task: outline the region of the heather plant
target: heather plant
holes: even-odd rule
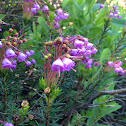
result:
[[[36,90],[29,92],[28,96],[24,96],[27,100],[22,99],[23,96],[19,96],[19,99],[23,100],[20,107],[19,103],[13,102],[11,110],[13,114],[13,124],[3,122],[7,117],[3,117],[0,122],[7,126],[33,125],[44,125],[48,126],[63,125],[67,125],[71,126],[76,125],[83,125],[90,126],[103,124],[101,119],[110,114],[112,118],[115,115],[112,113],[122,107],[114,99],[114,95],[126,92],[126,88],[114,90],[116,86],[115,76],[124,76],[125,72],[125,64],[123,64],[125,57],[125,49],[126,29],[124,17],[122,13],[118,11],[119,6],[110,6],[107,4],[99,4],[94,0],[90,1],[86,0],[65,0],[61,3],[63,8],[55,9],[46,2],[44,1],[40,2],[31,0],[22,0],[23,16],[29,20],[36,15],[40,15],[33,21],[32,30],[27,29],[27,34],[23,32],[24,29],[18,32],[14,32],[13,27],[6,33],[5,38],[0,40],[1,56],[1,78],[3,93],[2,97],[4,98],[2,105],[3,106],[2,113],[10,112],[8,104],[7,86],[6,84],[8,75],[13,72],[18,73],[18,69],[16,66],[24,65],[30,69],[35,69],[30,65],[35,64],[35,68],[40,72],[36,86]],[[32,49],[27,50],[27,45],[34,48],[34,52]],[[25,36],[31,39],[24,39]],[[19,68],[20,72],[25,72],[20,69]],[[21,82],[19,77],[19,86]],[[31,99],[31,103],[27,102]],[[9,116],[9,120],[11,120],[11,116]],[[33,105],[32,108],[29,104]],[[16,102],[17,101],[17,94],[16,97]]]

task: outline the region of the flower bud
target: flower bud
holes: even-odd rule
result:
[[[9,30],[9,33],[12,33],[13,31],[13,29],[11,27]]]
[[[12,44],[9,42],[7,42],[6,45],[10,46]]]
[[[46,59],[48,59],[48,56],[46,55],[43,57]]]
[[[48,46],[48,42],[44,42],[44,45],[47,46]]]
[[[68,54],[64,55],[67,57],[65,58],[70,58],[70,55]]]
[[[21,40],[24,42],[25,42],[28,40],[26,39]]]
[[[18,43],[18,44],[22,44],[23,42],[21,39]]]
[[[15,42],[13,42],[12,45],[14,46],[18,43]]]
[[[10,37],[12,36],[7,36],[8,39],[12,38]]]
[[[48,56],[49,58],[52,57],[52,54],[49,53]]]
[[[1,39],[1,42],[4,43],[5,41],[5,39]]]
[[[44,91],[45,94],[48,94],[50,92],[50,88],[48,86]]]
[[[16,40],[17,42],[17,38],[15,37],[11,40],[15,42]]]
[[[52,41],[49,41],[48,44],[51,45],[52,45]]]
[[[15,33],[14,36],[17,37],[18,37],[18,33]]]

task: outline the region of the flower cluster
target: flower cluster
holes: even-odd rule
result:
[[[93,63],[93,59],[90,59],[91,55],[96,53],[97,51],[97,50],[92,43],[89,43],[87,38],[85,38],[81,36],[76,36],[78,37],[74,37],[71,39],[65,38],[63,39],[59,38],[54,41],[55,49],[56,47],[61,45],[61,48],[63,48],[58,51],[64,51],[62,49],[66,52],[66,54],[62,55],[62,53],[58,53],[60,54],[57,59],[53,62],[51,67],[52,71],[54,71],[59,74],[60,77],[60,72],[69,71],[72,69],[72,70],[77,71],[72,68],[75,66],[75,62],[72,60],[82,60],[82,63],[87,65],[84,67],[87,68],[91,68],[91,64]],[[98,62],[95,62],[94,65],[96,67],[99,65]]]
[[[69,16],[69,14],[65,11],[64,13],[62,9],[57,9],[56,12],[56,14],[54,14],[55,18],[54,21],[55,22],[54,25],[55,30],[57,28],[59,28],[59,23],[58,22],[64,19],[66,20]]]
[[[122,18],[119,14],[118,16],[119,11],[117,10],[117,6],[113,6],[110,11],[109,16],[109,18],[113,18],[112,17],[120,19]]]
[[[15,32],[14,37],[10,36],[10,35],[13,31],[13,30],[11,27],[9,30],[9,35],[5,38],[7,39],[1,39],[0,44],[0,48],[2,48],[2,67],[3,69],[10,68],[11,70],[14,69],[15,71],[16,67],[16,58],[19,62],[19,63],[24,61],[27,67],[28,66],[34,64],[36,61],[35,60],[30,58],[29,56],[33,55],[34,53],[34,51],[32,50],[28,51],[24,51],[24,52],[18,49],[17,47],[18,47],[23,43],[27,41],[26,39],[22,39],[23,36],[20,36],[20,38],[17,32],[16,34]],[[29,58],[30,60],[30,61],[28,60]]]
[[[122,62],[119,60],[115,62],[111,61],[108,61],[108,64],[109,66],[114,68],[114,72],[116,73],[120,73],[120,75],[124,75],[125,72],[121,66],[122,66]]]
[[[37,11],[41,9],[38,3],[34,3],[31,9],[31,11],[33,14],[37,14]]]
[[[70,51],[70,55],[73,56],[83,56],[82,61],[83,64],[86,64],[85,68],[91,68],[91,64],[93,63],[93,59],[90,59],[90,58],[92,54],[96,54],[97,50],[98,51],[94,46],[92,43],[88,42],[88,39],[83,37],[80,38],[75,40],[74,45],[74,49],[71,49]],[[95,65],[93,66],[96,66],[97,68],[98,64],[97,62],[93,64]]]

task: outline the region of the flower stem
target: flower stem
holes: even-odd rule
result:
[[[50,125],[49,124],[49,120],[50,110],[50,102],[48,97],[47,105],[47,109],[46,122],[46,126]]]

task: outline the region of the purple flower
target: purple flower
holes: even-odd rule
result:
[[[125,71],[123,69],[120,73],[120,75],[124,75]]]
[[[31,8],[31,12],[34,14],[37,14],[37,9],[35,8]]]
[[[9,47],[6,51],[6,53],[5,53],[7,58],[12,58],[16,57],[16,55],[14,51],[10,48]]]
[[[93,44],[91,43],[87,43],[86,48],[86,49],[90,50],[92,48]]]
[[[37,62],[33,59],[31,59],[31,64],[33,64]]]
[[[114,18],[115,18],[119,15],[116,14],[114,14]]]
[[[15,70],[16,70],[16,65],[12,65],[11,68]]]
[[[66,20],[69,16],[69,15],[66,11],[63,15],[63,18]]]
[[[53,25],[55,29],[59,28],[59,25],[56,21],[54,25]]]
[[[1,32],[3,30],[1,29],[0,29]]]
[[[111,68],[114,64],[112,61],[108,61],[108,64]]]
[[[62,63],[63,61],[64,67],[64,71],[70,71],[72,69],[75,71],[72,67],[76,66],[75,65],[75,62],[68,58],[63,58]]]
[[[120,11],[116,10],[115,9],[114,14],[118,14],[118,12]]]
[[[60,72],[63,71],[64,71],[64,65],[62,61],[60,60],[62,59],[58,59],[54,61],[51,67],[52,71],[54,71],[58,73],[59,75],[60,78]]]
[[[40,7],[38,3],[34,3],[36,4],[33,4],[33,8],[36,8],[38,11],[40,8]]]
[[[104,7],[101,3],[100,6],[100,8],[103,8]]]
[[[90,69],[91,67],[91,65],[87,64],[86,64],[85,68]]]
[[[7,123],[3,126],[15,126],[11,123]]]
[[[31,54],[29,51],[28,51],[26,51],[25,56],[26,54],[28,58]]]
[[[74,45],[75,48],[82,48],[82,47],[84,44],[85,43],[79,40],[75,40]]]
[[[14,65],[16,65],[17,64],[15,60],[13,60],[10,62]]]
[[[44,5],[42,9],[44,12],[47,12],[49,9],[47,5]]]
[[[122,18],[119,14],[118,17],[118,19],[121,19]]]
[[[82,61],[83,64],[87,63],[89,59],[89,57],[84,57],[84,59]]]
[[[24,53],[19,53],[19,56],[18,54],[17,58],[19,62],[23,62],[27,57]]]
[[[26,67],[31,65],[31,62],[29,61],[24,62],[26,63]]]
[[[86,50],[85,56],[89,56],[93,53],[92,52],[91,50]]]
[[[31,50],[29,51],[32,56],[35,52],[36,51]]]
[[[87,63],[87,65],[91,65],[93,63],[93,59],[89,59]]]
[[[98,50],[96,48],[92,48],[91,52],[92,50],[91,54],[95,54]]]
[[[6,58],[5,59],[4,58],[2,62],[2,66],[3,70],[5,68],[11,68],[12,66],[12,64],[10,60]]]
[[[0,48],[2,48],[2,42],[0,40]]]
[[[63,14],[63,10],[61,9],[57,9],[56,11],[58,16],[64,15]]]
[[[94,66],[97,67],[99,66],[99,63],[98,62],[94,62]]]
[[[114,16],[112,12],[110,13],[109,14],[109,18],[112,18]]]
[[[115,68],[114,71],[115,73],[120,72],[120,68]]]
[[[116,63],[118,66],[122,66],[122,63],[119,59]]]
[[[78,49],[71,49],[70,51],[70,55],[73,56],[78,56]]]
[[[117,6],[113,6],[113,9],[116,10],[117,8]]]
[[[32,0],[26,0],[26,2],[30,2]]]

